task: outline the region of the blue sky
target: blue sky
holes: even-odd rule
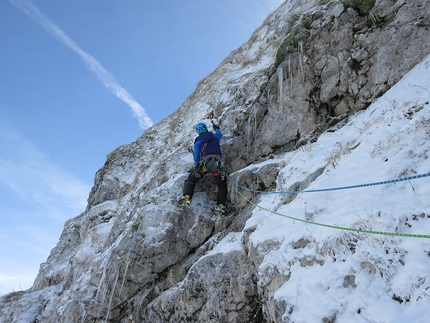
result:
[[[0,294],[30,287],[38,269],[58,240],[65,221],[84,211],[88,194],[93,182],[95,172],[102,166],[108,154],[117,147],[136,140],[148,125],[155,124],[178,108],[192,92],[199,81],[213,71],[230,52],[246,42],[267,16],[281,4],[283,0],[224,0],[212,1],[190,0],[185,1],[85,0],[63,1],[39,0],[8,0],[0,3],[0,160]]]

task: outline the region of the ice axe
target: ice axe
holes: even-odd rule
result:
[[[218,125],[214,123],[213,118],[214,118],[214,114],[213,111],[209,113],[208,116],[209,119],[212,124],[214,129],[220,128],[219,127]]]

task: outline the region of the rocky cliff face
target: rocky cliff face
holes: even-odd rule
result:
[[[97,172],[85,212],[67,222],[59,242],[41,268],[31,290],[7,295],[1,301],[0,319],[5,322],[283,322],[305,321],[292,318],[298,307],[277,299],[275,294],[292,274],[264,262],[266,255],[279,250],[283,240],[275,234],[269,239],[252,239],[253,234],[265,222],[255,216],[255,205],[247,203],[231,189],[231,215],[225,218],[217,218],[212,212],[215,187],[208,176],[198,184],[192,207],[185,211],[174,205],[182,190],[182,184],[194,162],[186,148],[194,138],[194,126],[211,112],[216,115],[224,135],[223,149],[227,170],[238,183],[256,189],[296,190],[305,188],[338,160],[334,157],[302,169],[297,158],[279,156],[311,146],[324,131],[340,129],[356,111],[365,109],[395,84],[430,52],[430,1],[373,0],[365,1],[344,0],[340,1],[290,0],[282,4],[251,37],[250,41],[229,55],[215,71],[199,83],[195,91],[176,112],[145,132],[136,142],[120,147],[109,155],[104,166]],[[303,268],[330,263],[338,251],[343,259],[364,239],[343,235],[335,237],[326,236],[320,241],[308,233],[302,236],[296,233],[292,245],[306,254],[301,256],[290,255],[286,262],[295,260]],[[382,264],[364,257],[361,263],[362,268],[377,273],[390,263]],[[344,287],[355,287],[355,275],[342,275]],[[321,322],[335,322],[339,313],[334,311],[329,315],[320,315]],[[269,204],[288,205],[295,197],[284,197],[281,201],[274,199]],[[430,108],[426,106],[405,109],[413,115]],[[396,261],[404,262],[406,251],[398,247]],[[253,199],[254,192],[243,192],[244,198]],[[350,142],[342,153],[356,149]],[[314,210],[307,215],[312,218],[322,211]],[[339,247],[331,247],[334,240]]]

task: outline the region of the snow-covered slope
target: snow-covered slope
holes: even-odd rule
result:
[[[266,310],[273,322],[321,322],[323,317],[329,322],[428,322],[430,314],[430,78],[430,55],[394,87],[364,111],[358,113],[345,125],[336,131],[324,133],[316,142],[266,162],[281,165],[274,190],[287,192],[297,189],[308,191],[349,186],[360,186],[331,191],[299,193],[287,205],[285,194],[264,194],[255,200],[258,205],[246,225],[245,247],[253,251],[258,272],[260,292],[267,297]],[[385,184],[366,186],[360,185],[414,176],[424,174],[422,178]],[[321,174],[306,186],[306,177],[323,169]],[[321,227],[315,223],[354,229],[350,231]],[[382,232],[378,234],[355,232],[361,229]],[[427,235],[423,238],[401,236],[402,234]],[[255,174],[263,164],[249,166]],[[282,215],[299,219],[307,222],[287,218]]]

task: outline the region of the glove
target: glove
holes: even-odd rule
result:
[[[214,130],[219,129],[221,128],[217,125],[215,123],[214,125],[213,123],[213,128]]]

